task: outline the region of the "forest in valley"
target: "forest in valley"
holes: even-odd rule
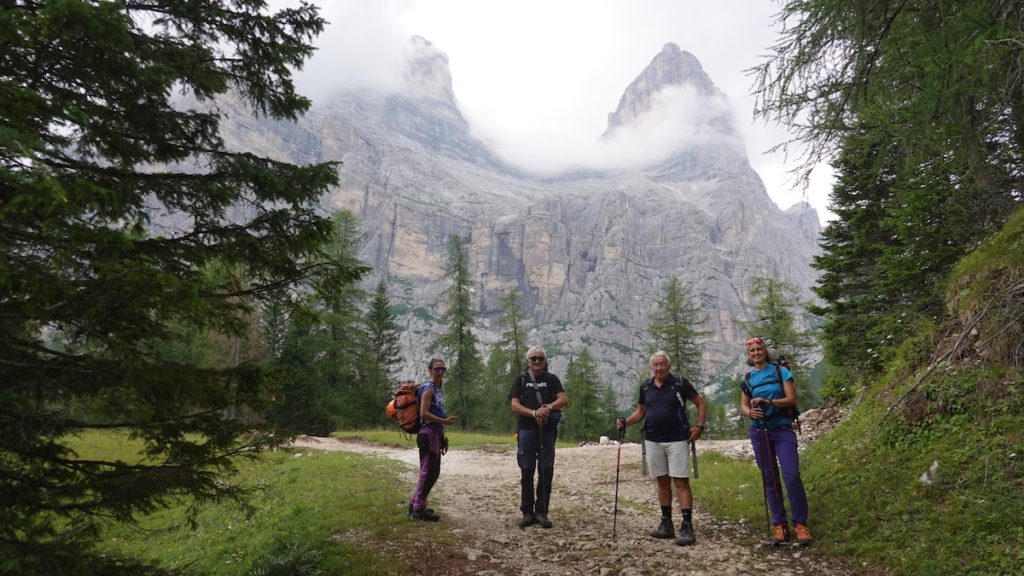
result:
[[[115,573],[93,546],[104,525],[131,522],[184,496],[198,504],[246,497],[240,486],[222,480],[296,433],[323,435],[342,429],[393,426],[382,410],[397,380],[398,330],[387,278],[366,287],[373,271],[359,260],[360,223],[348,212],[324,214],[317,202],[338,180],[338,161],[295,165],[225,148],[218,132],[218,112],[173,107],[170,95],[181,90],[204,102],[234,90],[262,117],[294,121],[311,103],[294,88],[291,71],[308,59],[325,22],[314,5],[268,12],[259,0],[130,3],[0,1],[0,364],[0,573]],[[1024,3],[1004,0],[874,2],[805,0],[780,3],[778,42],[754,73],[759,116],[794,129],[808,168],[827,158],[837,174],[829,208],[837,215],[822,234],[817,302],[804,311],[781,279],[761,278],[752,287],[759,313],[744,329],[771,337],[787,353],[800,382],[811,382],[810,350],[824,350],[820,389],[801,388],[802,405],[825,403],[850,410],[848,421],[806,453],[808,483],[815,491],[842,495],[821,502],[823,525],[836,532],[833,554],[859,554],[893,574],[948,573],[1010,574],[1024,561],[1021,417],[1024,413]],[[449,238],[442,330],[432,348],[448,360],[448,402],[463,431],[512,432],[507,386],[522,368],[530,325],[520,293],[509,292],[502,306],[502,340],[486,351],[474,337],[474,312],[462,238]],[[666,349],[684,375],[700,355],[702,314],[684,285],[669,281],[649,317],[650,350]],[[595,439],[622,410],[585,349],[575,351],[564,378],[576,411],[560,432],[568,439]],[[129,460],[79,457],[72,440],[94,431],[118,431],[142,446],[142,457]],[[941,482],[927,485],[896,475],[901,470],[922,471],[939,461]],[[742,429],[718,403],[711,428],[728,437]],[[816,333],[801,331],[794,320],[806,312],[822,320]],[[174,213],[182,227],[154,227],[154,211]]]

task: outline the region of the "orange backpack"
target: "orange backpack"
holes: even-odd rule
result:
[[[399,427],[405,432],[411,434],[417,434],[421,426],[417,391],[421,385],[415,381],[409,380],[400,384],[394,391],[394,398],[389,401],[385,410],[390,418],[398,422]]]

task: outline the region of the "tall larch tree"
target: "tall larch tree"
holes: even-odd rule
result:
[[[647,330],[649,338],[648,353],[662,350],[670,355],[673,373],[685,376],[696,384],[701,381],[702,372],[703,341],[710,333],[702,329],[706,319],[688,287],[683,286],[677,277],[673,277],[666,281],[660,294],[656,300],[656,306],[649,316],[649,324]]]
[[[614,399],[610,393],[610,386],[602,382],[595,363],[588,349],[583,347],[580,353],[571,358],[567,367],[564,386],[571,400],[571,408],[566,411],[560,424],[560,436],[570,440],[585,441],[596,441],[600,436],[609,434],[614,428],[614,420],[617,415]]]
[[[401,360],[400,330],[388,294],[386,281],[382,278],[378,283],[364,319],[369,347],[373,359],[370,389],[378,393],[378,397],[374,400],[375,404],[384,405],[391,389],[397,382],[394,373]]]
[[[945,314],[940,285],[958,259],[1000,228],[1024,198],[1024,48],[1024,18],[1017,3],[994,0],[877,2],[864,0],[794,0],[783,3],[779,18],[782,36],[757,71],[758,116],[787,123],[807,152],[804,175],[820,160],[831,159],[837,178],[830,205],[839,218],[825,229],[824,254],[814,262],[823,275],[817,292],[825,302],[818,310],[826,315],[825,346],[831,361],[865,384],[874,380],[882,361],[922,323],[934,322]]]
[[[446,392],[449,414],[456,416],[463,430],[476,425],[476,419],[486,420],[485,409],[480,402],[485,391],[482,385],[483,365],[478,348],[478,342],[473,330],[475,326],[475,315],[472,306],[472,281],[470,277],[464,240],[456,234],[448,239],[446,275],[450,284],[444,293],[448,306],[442,318],[446,330],[434,343],[435,349],[442,353],[447,362]]]
[[[513,378],[524,369],[529,318],[523,306],[521,293],[515,289],[511,289],[501,299],[502,314],[497,323],[501,331],[500,339],[492,346],[486,369],[488,388],[485,394],[484,402],[489,406],[490,418],[489,428],[502,432],[515,429],[515,416],[511,411],[508,396]]]

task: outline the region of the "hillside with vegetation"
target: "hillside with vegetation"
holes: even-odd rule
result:
[[[804,458],[808,490],[819,495],[820,508],[815,512],[837,555],[853,557],[892,574],[1013,574],[1024,561],[1024,386],[1024,210],[1019,210],[1003,230],[957,264],[945,286],[945,303],[950,316],[940,323],[923,323],[895,352],[876,380],[855,393],[850,417],[832,433],[808,449]]]

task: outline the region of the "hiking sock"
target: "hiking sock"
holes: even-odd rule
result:
[[[672,515],[672,509],[671,505],[669,506],[661,506],[661,513],[663,518],[666,518],[671,519]]]
[[[688,508],[681,509],[683,517],[683,522],[688,524],[692,524],[692,509]]]

